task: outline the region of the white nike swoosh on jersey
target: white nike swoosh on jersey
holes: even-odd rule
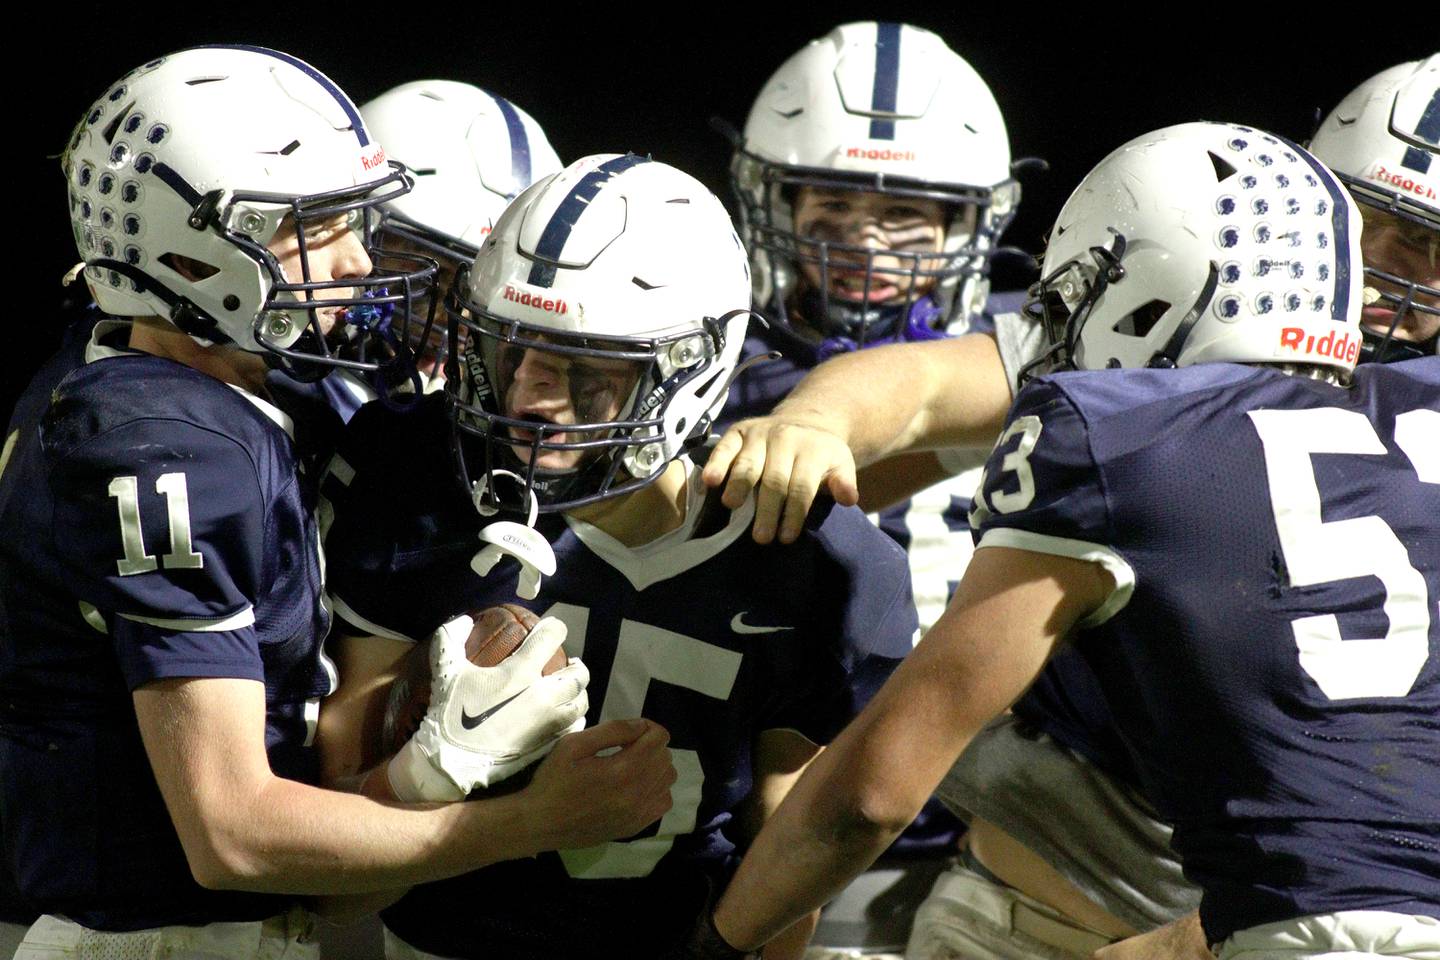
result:
[[[745,624],[742,619],[747,611],[742,611],[734,616],[729,624],[733,631],[740,634],[761,634],[792,630],[793,626],[761,626]]]

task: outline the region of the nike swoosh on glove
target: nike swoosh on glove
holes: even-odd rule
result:
[[[394,794],[403,801],[459,801],[476,788],[496,784],[545,756],[562,735],[583,729],[588,705],[588,669],[576,658],[550,676],[541,675],[544,665],[565,641],[566,625],[553,618],[542,618],[511,655],[494,667],[478,667],[465,657],[465,643],[473,627],[473,618],[463,615],[439,627],[430,639],[432,680],[430,706],[417,731],[388,764],[387,771]]]

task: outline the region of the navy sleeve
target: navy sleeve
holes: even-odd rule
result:
[[[984,468],[969,519],[978,548],[1002,546],[1097,562],[1111,572],[1117,586],[1109,601],[1082,624],[1091,627],[1109,618],[1127,602],[1134,583],[1134,572],[1115,547],[1103,469],[1093,452],[1091,427],[1055,378],[1045,377],[1030,382],[1017,397],[1005,427]]]
[[[51,528],[57,555],[64,558],[78,597],[96,610],[86,613],[93,623],[105,612],[126,681],[131,688],[166,676],[223,676],[262,680],[263,672],[254,631],[254,602],[264,575],[266,501],[250,451],[229,436],[179,420],[142,419],[122,424],[66,451],[53,466],[55,505]]]
[[[1047,378],[1033,381],[1019,394],[999,438],[984,467],[970,517],[977,544],[1008,539],[996,531],[1021,531],[1105,544],[1109,538],[1107,505],[1101,474],[1093,456],[1086,423],[1067,396]]]

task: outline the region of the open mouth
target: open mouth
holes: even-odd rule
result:
[[[527,462],[537,438],[541,435],[541,430],[511,425],[507,427],[510,438],[516,443],[511,448]],[[535,424],[539,427],[558,426],[557,422],[543,415],[532,412],[523,412],[510,415],[515,419]],[[568,443],[572,437],[566,432],[544,431],[543,438],[546,443]],[[541,450],[538,461],[543,467],[547,458],[564,457],[570,451]]]
[[[867,292],[866,276],[863,272],[851,273],[846,272],[832,275],[830,285],[830,294],[851,302],[862,303],[883,303],[898,297],[900,293],[899,287],[872,274],[869,281],[869,288]]]

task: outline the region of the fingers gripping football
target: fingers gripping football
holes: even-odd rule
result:
[[[522,608],[509,605],[454,619],[440,627],[430,638],[431,695],[428,708],[415,733],[390,762],[388,773],[395,795],[403,800],[460,800],[475,788],[493,785],[544,756],[562,734],[583,728],[587,702],[588,671],[580,660],[566,661],[561,647],[567,632],[562,622],[549,618],[539,620]]]

